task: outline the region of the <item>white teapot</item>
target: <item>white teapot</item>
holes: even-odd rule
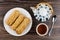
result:
[[[38,6],[35,7],[30,7],[32,10],[36,19],[39,21],[43,22],[49,20],[53,13],[53,9],[51,5],[50,4],[45,2],[42,2],[36,5]]]

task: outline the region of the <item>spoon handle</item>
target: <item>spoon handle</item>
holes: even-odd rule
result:
[[[53,16],[52,22],[52,26],[49,32],[49,36],[50,36],[53,29],[54,24],[55,20],[55,18]]]
[[[53,23],[49,33],[49,37],[51,35],[53,28],[54,23]]]
[[[48,35],[50,36],[53,29],[54,24],[56,20],[56,15],[54,15],[52,21],[52,27],[51,27],[49,32]]]

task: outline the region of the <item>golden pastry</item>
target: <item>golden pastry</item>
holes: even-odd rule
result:
[[[17,35],[18,34],[21,34],[23,32],[30,22],[30,19],[29,18],[25,18],[23,22],[20,24],[16,30]]]
[[[6,22],[10,27],[19,15],[20,15],[18,10],[14,10],[14,12],[10,15],[6,21]]]
[[[14,31],[20,23],[24,20],[24,16],[21,14],[16,20],[12,26],[11,27]]]

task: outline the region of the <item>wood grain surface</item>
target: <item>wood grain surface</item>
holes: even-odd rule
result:
[[[24,0],[26,1],[22,0],[0,0],[0,40],[60,40],[60,0]],[[11,9],[11,8],[15,8],[16,7],[21,7],[27,10],[27,12],[28,10],[31,15],[33,20],[33,24],[31,30],[29,31],[30,32],[25,35],[20,37],[16,37],[11,35],[7,32],[6,31],[3,25],[3,19],[7,11]],[[36,29],[35,31],[37,24],[41,23],[39,22],[34,18],[32,10],[30,8],[31,6],[35,6],[40,2],[44,1],[48,2],[53,6],[54,10],[54,14],[58,15],[57,16],[57,21],[56,21],[54,26],[53,31],[50,37],[48,35],[43,37],[41,37],[36,34]],[[48,22],[44,22],[50,27],[51,27],[52,22],[50,21],[46,21]]]

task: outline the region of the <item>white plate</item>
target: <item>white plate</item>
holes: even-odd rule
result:
[[[11,9],[8,11],[4,17],[3,24],[4,22],[4,26],[7,32],[12,35],[17,36],[22,36],[28,33],[32,26],[32,18],[28,11],[22,8],[15,8]],[[6,20],[9,16],[14,10],[18,10],[24,15],[30,19],[30,23],[26,28],[21,34],[17,34],[15,31],[10,28],[11,27],[7,25],[5,21],[6,21]]]

